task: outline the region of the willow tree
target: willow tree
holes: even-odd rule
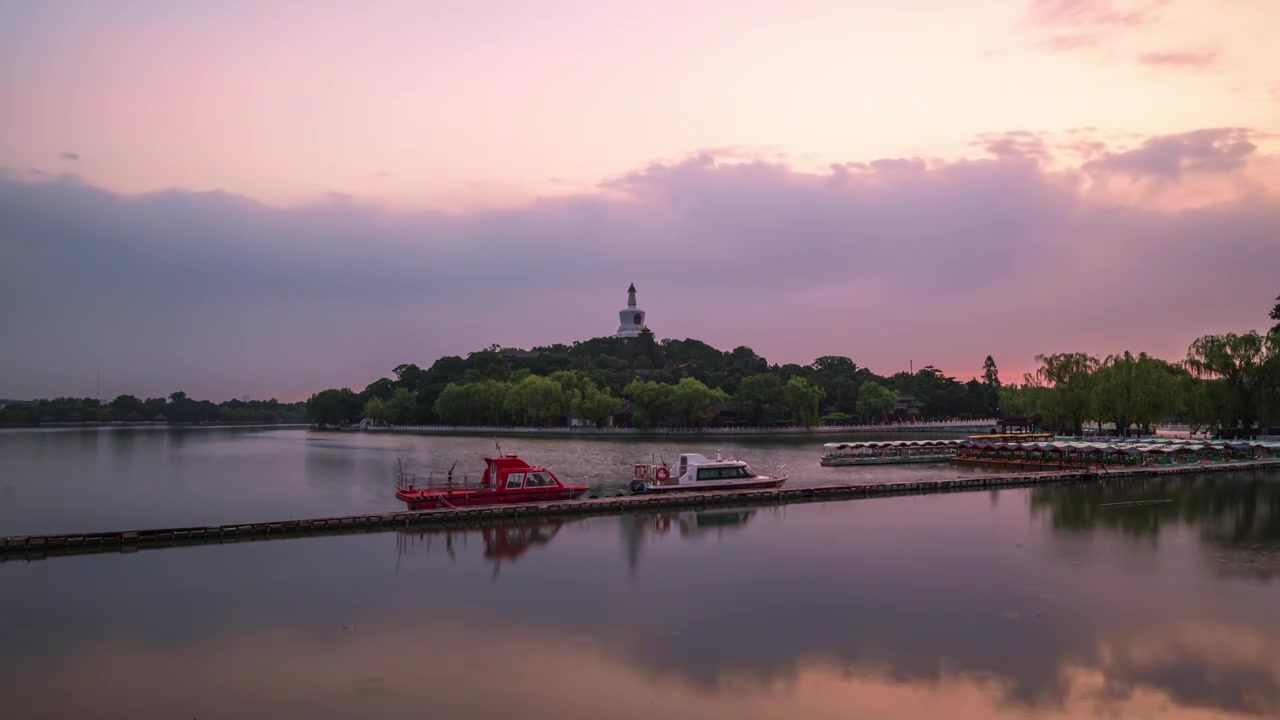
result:
[[[691,427],[700,427],[711,421],[719,404],[728,399],[728,394],[718,388],[711,388],[695,378],[687,377],[681,379],[670,392],[671,409]]]
[[[874,381],[867,381],[860,387],[856,404],[857,413],[865,421],[883,419],[893,411],[900,397],[897,391],[891,390]]]
[[[513,384],[506,399],[506,407],[508,414],[520,421],[525,425],[537,427],[547,426],[557,419],[568,415],[571,410],[570,404],[571,400],[565,393],[560,384],[546,377],[531,375]]]
[[[651,428],[670,414],[673,386],[636,378],[625,387],[622,394],[633,403],[633,422],[636,427],[643,429]]]
[[[1090,378],[1093,414],[1100,421],[1114,423],[1118,432],[1127,436],[1129,427],[1135,424],[1142,428],[1147,428],[1179,410],[1183,404],[1178,397],[1178,378],[1180,370],[1167,362],[1140,353],[1136,356],[1127,351],[1122,354],[1107,356]]]
[[[825,394],[820,387],[815,386],[802,377],[793,377],[784,388],[784,401],[795,420],[800,424],[806,427],[816,427],[820,422],[820,404]]]
[[[1059,429],[1078,435],[1082,433],[1084,421],[1089,417],[1092,406],[1091,381],[1093,372],[1099,367],[1099,359],[1085,353],[1060,353],[1051,355],[1038,355],[1034,358],[1040,365],[1034,375],[1028,374],[1025,378],[1028,385],[1045,389],[1041,396],[1042,409],[1046,420]]]
[[[1232,333],[1202,336],[1190,344],[1185,365],[1190,371],[1202,379],[1220,379],[1230,393],[1235,415],[1226,424],[1236,427],[1252,428],[1257,420],[1259,410],[1274,393],[1272,371],[1275,366],[1274,358],[1280,350],[1280,338],[1275,335],[1264,336],[1256,332],[1240,334]]]

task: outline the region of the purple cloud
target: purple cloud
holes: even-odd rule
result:
[[[1089,173],[1155,174],[1176,182],[1186,172],[1229,173],[1243,168],[1256,153],[1244,130],[1208,130],[1150,139],[1134,151],[1103,151],[1081,174],[1039,162],[1056,147],[1038,134],[1017,131],[978,138],[991,157],[947,162],[884,158],[810,173],[764,160],[723,162],[709,152],[681,162],[652,164],[588,192],[516,208],[459,214],[385,211],[350,199],[277,209],[232,194],[177,191],[125,197],[67,177],[41,179],[0,173],[0,298],[0,368],[0,398],[91,392],[94,368],[102,367],[104,393],[158,394],[181,388],[196,396],[304,397],[316,388],[367,383],[401,362],[427,363],[494,343],[525,347],[610,334],[627,285],[635,281],[651,325],[660,337],[696,337],[726,348],[747,343],[775,362],[804,362],[824,354],[844,354],[882,373],[928,363],[969,377],[988,353],[1015,376],[1037,352],[1143,350],[1176,358],[1198,334],[1259,326],[1274,298],[1280,201],[1267,194],[1191,211],[1149,210],[1098,200],[1084,181]],[[1133,313],[1116,311],[1118,298],[1157,298],[1135,324]]]
[[[975,144],[991,155],[998,158],[1023,159],[1039,162],[1048,160],[1051,156],[1050,150],[1041,134],[1024,131],[1013,131],[1004,133],[982,135]]]
[[[1083,165],[1086,171],[1099,174],[1116,173],[1139,177],[1144,176],[1167,180],[1179,179],[1184,173],[1226,173],[1242,169],[1258,148],[1249,140],[1254,136],[1250,130],[1238,128],[1203,129],[1181,134],[1151,138],[1135,149],[1122,152],[1107,152]]]

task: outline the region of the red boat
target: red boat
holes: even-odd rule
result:
[[[574,499],[586,493],[590,487],[583,485],[565,485],[550,471],[540,466],[531,466],[513,453],[485,459],[486,468],[478,484],[468,481],[467,477],[455,478],[452,470],[431,472],[424,477],[414,473],[398,472],[396,497],[414,510],[485,505],[543,502]]]

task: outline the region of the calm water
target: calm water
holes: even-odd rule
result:
[[[320,433],[299,429],[169,429],[0,431],[0,535],[110,530],[284,520],[404,509],[394,498],[394,476],[399,458],[417,469],[444,468],[457,461],[457,472],[482,472],[484,455],[495,453],[494,439],[345,433]],[[591,485],[598,494],[616,494],[626,490],[634,462],[647,462],[656,454],[672,461],[679,452],[736,455],[762,471],[783,464],[791,485],[880,481],[887,478],[951,477],[976,470],[937,465],[891,466],[887,468],[823,468],[817,463],[823,440],[772,442],[589,440],[507,438],[501,447],[552,469],[562,480]]]
[[[1231,718],[1280,717],[1280,474],[1250,473],[1100,487],[1025,489],[724,511],[605,518],[437,533],[387,533],[0,563],[0,696],[5,718],[592,718]],[[26,433],[0,436],[4,527],[141,525],[179,512],[211,520],[385,507],[386,471],[396,456],[484,451],[485,441],[314,436],[301,432],[154,432],[127,440],[104,433]],[[604,483],[602,458],[614,458],[624,472],[643,444],[522,440],[509,445],[575,478]],[[785,461],[799,483],[829,480],[809,446],[758,445],[731,450],[759,465]],[[1170,500],[1142,507],[1100,508],[1121,498]]]

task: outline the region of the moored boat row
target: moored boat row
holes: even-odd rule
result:
[[[949,440],[911,440],[907,441],[881,441],[830,443],[824,444],[824,452],[820,459],[820,464],[824,466],[852,466],[915,463],[929,463],[946,462],[956,455],[959,450],[959,441]]]

